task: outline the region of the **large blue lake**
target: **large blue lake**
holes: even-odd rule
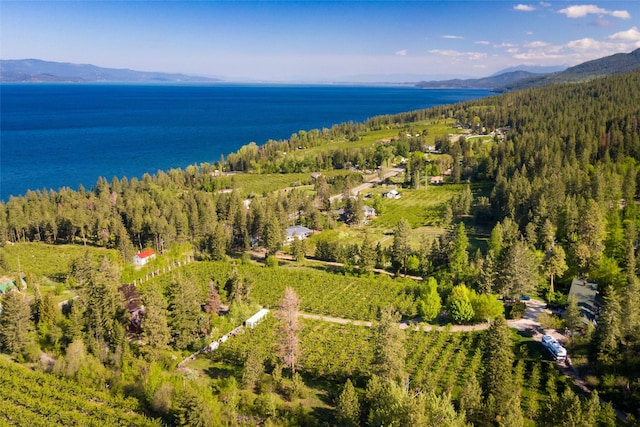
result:
[[[488,96],[489,91],[452,89],[425,90],[407,86],[343,86],[243,85],[223,84],[199,86],[185,85],[40,84],[0,85],[0,129],[1,133],[0,170],[0,199],[6,201],[10,195],[22,195],[29,189],[57,189],[64,186],[76,188],[81,184],[88,188],[93,187],[99,177],[140,177],[143,173],[220,160],[221,153],[225,155],[252,141],[261,144],[270,139],[283,139],[300,130],[319,129],[343,122],[353,121],[360,122],[377,115],[390,114]]]

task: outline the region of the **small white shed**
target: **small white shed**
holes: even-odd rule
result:
[[[245,326],[248,327],[253,328],[266,316],[269,311],[268,309],[262,309],[260,310],[245,321]]]

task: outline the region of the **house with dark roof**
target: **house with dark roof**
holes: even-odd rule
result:
[[[577,301],[580,313],[585,324],[591,323],[595,324],[602,304],[598,297],[597,283],[589,282],[583,279],[574,278],[569,292],[569,296],[574,295]]]

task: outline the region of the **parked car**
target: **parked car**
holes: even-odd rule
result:
[[[528,301],[532,298],[528,295],[523,295],[525,294],[521,295],[520,300],[524,301]]]

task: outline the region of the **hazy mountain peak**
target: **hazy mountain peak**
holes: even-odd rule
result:
[[[198,76],[193,76],[177,73],[169,73],[138,71],[127,69],[104,68],[89,64],[79,64],[48,61],[37,59],[22,59],[20,60],[0,60],[0,81],[5,82],[214,82],[220,80]]]

